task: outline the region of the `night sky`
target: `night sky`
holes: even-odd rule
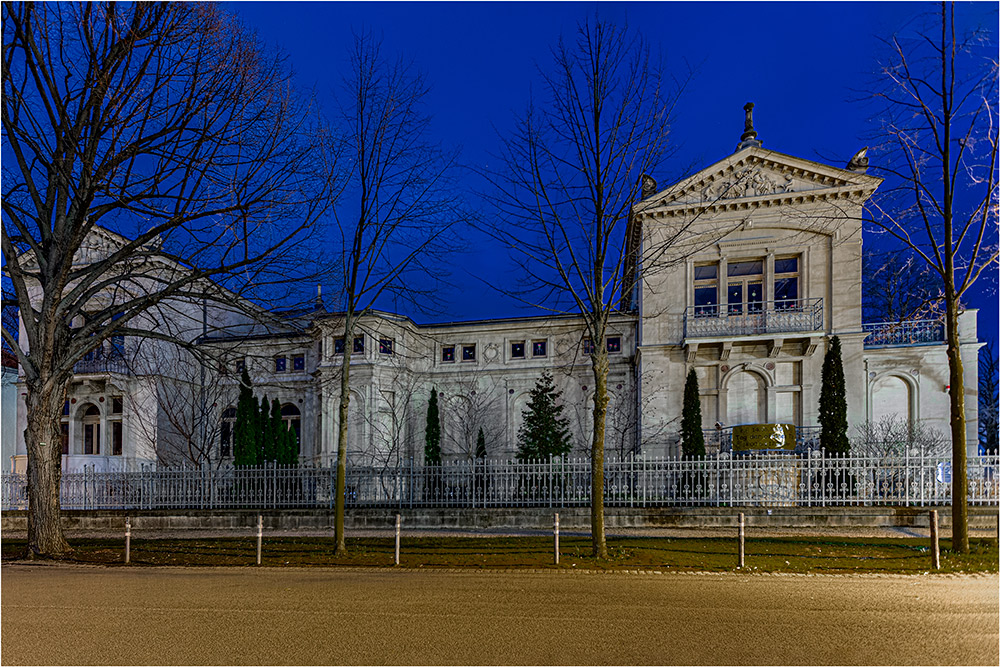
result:
[[[630,3],[400,3],[254,2],[229,4],[269,44],[288,54],[301,87],[314,89],[323,105],[334,108],[332,94],[346,65],[353,32],[369,30],[383,38],[384,51],[410,59],[424,73],[432,88],[427,102],[436,139],[445,146],[460,147],[462,162],[472,168],[462,185],[469,190],[470,205],[480,207],[473,194],[481,185],[471,170],[485,166],[498,145],[497,134],[510,126],[513,114],[522,111],[533,85],[539,91],[537,71],[550,65],[550,49],[561,35],[573,39],[577,23],[595,15],[639,29],[675,75],[694,74],[682,97],[672,127],[677,154],[656,177],[661,188],[732,153],[743,129],[743,103],[755,101],[755,126],[766,148],[842,167],[859,148],[871,144],[871,107],[858,101],[872,85],[884,48],[878,39],[896,32],[913,34],[915,17],[939,10],[937,3],[756,3],[666,2]],[[472,234],[473,250],[453,256],[452,279],[456,286],[443,293],[448,311],[436,317],[412,313],[418,321],[476,319],[530,314],[517,302],[483,283],[514,284],[517,267],[489,241]],[[996,269],[968,300],[979,308],[980,339],[997,338]],[[989,29],[996,45],[996,3],[959,4],[959,23]]]

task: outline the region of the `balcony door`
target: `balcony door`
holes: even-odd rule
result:
[[[734,316],[759,313],[763,311],[764,293],[764,281],[763,260],[743,261],[728,263],[727,297],[729,315]]]

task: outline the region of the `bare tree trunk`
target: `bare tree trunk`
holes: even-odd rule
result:
[[[967,493],[967,450],[964,371],[961,355],[960,340],[958,328],[958,304],[953,289],[946,288],[946,332],[949,369],[950,420],[952,448],[952,549],[959,553],[969,553]]]
[[[343,555],[347,554],[344,531],[347,445],[349,404],[350,400],[349,380],[351,356],[353,348],[354,319],[350,311],[345,322],[339,410],[339,425],[338,432],[335,513],[335,520],[334,524],[336,543],[334,555]]]
[[[603,497],[604,493],[604,468],[605,436],[608,399],[608,379],[609,363],[606,347],[596,342],[592,358],[592,367],[594,378],[592,456],[591,522],[593,557],[606,559],[608,555],[605,536],[604,507]],[[603,336],[599,337],[595,336],[594,340],[603,342]]]
[[[59,424],[63,400],[63,392],[53,388],[53,382],[29,382],[26,405],[27,409],[27,427],[25,434],[27,449],[27,480],[29,496],[32,500],[28,510],[28,541],[26,558],[60,558],[72,551],[62,531],[60,490],[61,482],[61,434]]]

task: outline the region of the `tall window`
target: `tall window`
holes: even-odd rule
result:
[[[774,289],[775,309],[780,310],[792,309],[798,307],[799,292],[798,288],[799,282],[799,260],[797,256],[787,258],[774,258]]]
[[[286,427],[295,431],[297,441],[301,442],[301,417],[299,409],[294,405],[289,403],[281,406],[281,418]]]
[[[84,413],[83,423],[84,449],[83,453],[89,455],[99,455],[101,442],[100,421],[100,412],[96,405],[90,404],[87,408]]]
[[[763,260],[735,261],[728,264],[727,297],[729,315],[740,315],[744,313],[758,313],[762,311],[764,290],[763,275]]]
[[[220,441],[220,454],[222,458],[229,458],[232,454],[232,442],[236,417],[236,408],[230,407],[223,411],[221,418]]]
[[[123,411],[123,400],[121,396],[115,396],[111,398],[111,406],[110,414],[108,418],[112,439],[112,455],[119,456],[123,454],[123,425],[121,420]]]
[[[718,293],[718,264],[702,264],[694,266],[694,294],[695,316],[701,316],[705,317],[717,315],[719,298]]]

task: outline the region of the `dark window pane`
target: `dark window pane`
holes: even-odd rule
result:
[[[763,299],[763,283],[749,283],[747,286],[747,296],[748,312],[761,312]]]
[[[123,436],[122,423],[119,421],[114,421],[112,424],[113,439],[112,446],[112,455],[118,456],[122,455],[122,450]]]
[[[241,374],[245,367],[245,360],[241,359],[236,361],[236,371]]]
[[[121,414],[123,411],[123,398],[119,396],[114,396],[116,397],[112,397],[112,414]]]
[[[223,421],[221,425],[220,442],[220,453],[222,457],[229,457],[231,453],[231,442],[233,425],[232,422]]]
[[[297,371],[301,371],[305,369],[305,360],[304,355],[296,355],[292,357],[293,369]]]
[[[454,361],[455,357],[455,346],[444,346],[442,349],[442,361],[449,362]]]
[[[353,353],[364,353],[364,336],[354,337],[353,344]]]
[[[620,337],[609,337],[607,340],[607,351],[610,353],[615,353],[620,352],[621,348],[621,341]]]
[[[795,307],[795,302],[798,298],[798,279],[793,277],[783,279],[775,280],[775,293],[776,307],[781,308]]]
[[[699,287],[695,288],[695,306],[708,306],[718,304],[718,290],[716,286],[712,286],[710,287]]]
[[[533,357],[542,357],[546,356],[547,350],[547,341],[534,341],[533,344]]]
[[[61,423],[61,437],[62,455],[69,455],[69,423]]]
[[[343,354],[345,349],[344,342],[344,338],[335,338],[334,341],[334,354]]]
[[[280,414],[284,417],[295,416],[300,416],[300,410],[293,404],[289,403],[281,406],[280,410]]]
[[[716,279],[718,275],[718,264],[711,264],[709,265],[694,266],[694,280]]]
[[[583,352],[585,355],[589,355],[593,354],[594,350],[593,341],[590,339],[585,339],[583,342]]]
[[[524,358],[525,354],[525,346],[524,342],[512,342],[511,345],[511,358]]]
[[[463,347],[463,361],[471,361],[476,359],[476,350],[475,345],[468,345]]]
[[[63,410],[62,414],[65,415],[69,415],[69,411],[70,403],[68,400],[64,402]]]
[[[775,259],[774,266],[774,270],[776,274],[785,273],[793,273],[798,271],[798,260],[797,256],[792,258]]]
[[[393,340],[386,338],[381,338],[379,341],[379,350],[380,354],[393,355]]]
[[[287,362],[286,357],[281,356],[279,357],[275,357],[275,361],[274,368],[275,372],[285,372],[286,370]]]
[[[96,405],[90,404],[88,408],[87,408],[85,412],[85,416],[100,416],[100,412]]]
[[[728,275],[731,277],[739,276],[758,275],[763,273],[763,260],[755,260],[749,261],[735,262],[728,264]]]
[[[117,357],[123,356],[125,347],[125,337],[122,335],[115,335],[110,338],[110,348],[109,352],[112,356]]]

